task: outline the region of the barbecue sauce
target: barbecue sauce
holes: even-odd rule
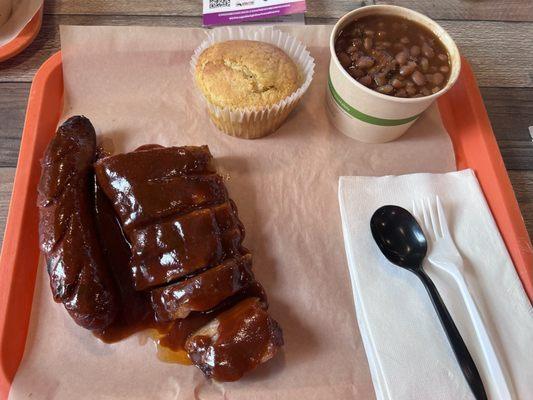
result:
[[[264,309],[261,300],[253,297],[242,301],[230,309],[222,313],[196,333],[187,341],[186,346],[191,361],[207,376],[220,381],[235,381],[241,378],[244,373],[253,369],[258,365],[273,356],[279,347],[284,344],[280,327],[269,315]]]
[[[146,153],[161,146],[147,145],[132,153],[121,155],[96,163],[95,169],[99,179],[95,187],[95,217],[98,237],[104,258],[114,278],[120,297],[120,311],[112,323],[104,329],[92,332],[105,343],[115,343],[141,331],[156,343],[158,357],[161,361],[189,365],[194,363],[208,376],[224,381],[236,380],[246,372],[272,357],[283,342],[281,330],[277,324],[267,313],[268,303],[263,287],[255,281],[251,268],[251,255],[241,244],[246,231],[238,219],[235,205],[228,197],[224,184],[208,165],[211,156],[207,148],[161,149],[155,158]],[[195,292],[185,292],[191,307],[185,314],[161,313],[151,296],[161,296],[161,291],[176,289],[180,291],[189,279],[196,279]],[[184,257],[174,266],[161,263],[149,264],[167,249]],[[216,351],[217,364],[211,369],[205,367],[206,355],[211,349]],[[217,336],[209,338],[198,334],[215,323],[219,323]],[[129,178],[131,191],[107,181],[122,182]],[[198,186],[203,180],[214,194],[208,193]],[[145,284],[134,271],[143,271],[147,276]],[[179,195],[187,205],[192,201],[195,207],[182,207]],[[124,203],[113,203],[110,198],[120,197]],[[174,273],[182,266],[191,267],[182,273]],[[171,294],[163,303],[170,304],[174,298]],[[227,263],[233,268],[228,272],[224,269]]]
[[[120,312],[112,324],[103,330],[94,331],[95,336],[106,343],[115,343],[141,331],[148,331],[150,336],[157,345],[157,355],[162,361],[190,365],[190,361],[185,350],[185,343],[189,336],[219,315],[240,301],[248,297],[260,298],[265,309],[267,302],[266,295],[261,285],[255,282],[225,301],[213,310],[203,313],[193,312],[187,318],[169,322],[157,321],[151,305],[149,293],[136,291],[129,263],[131,255],[131,248],[123,232],[110,201],[97,184],[95,192],[96,223],[104,255],[118,286],[122,305]]]

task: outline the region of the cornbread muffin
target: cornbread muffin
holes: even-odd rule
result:
[[[194,56],[193,72],[196,83],[205,98],[209,114],[215,125],[223,132],[236,137],[250,139],[259,138],[275,131],[285,120],[298,103],[304,91],[300,87],[309,85],[308,69],[300,71],[303,56],[298,54],[298,65],[281,49],[269,43],[250,40],[229,40],[216,42],[203,50],[198,56]],[[299,45],[300,53],[305,49]],[[286,37],[289,42],[294,39]]]
[[[272,44],[255,41],[236,40],[217,43],[207,49],[200,55],[196,68],[196,80],[207,101],[219,107],[227,107],[232,109],[269,107],[277,103],[290,95],[299,88],[299,75],[297,67],[287,54]]]

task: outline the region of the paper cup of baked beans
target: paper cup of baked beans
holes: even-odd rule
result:
[[[433,20],[417,12],[398,6],[379,5],[359,8],[347,14],[338,21],[331,34],[330,43],[331,58],[329,71],[327,100],[329,116],[335,127],[346,135],[363,142],[376,143],[388,142],[401,136],[434,101],[453,86],[459,75],[461,64],[458,48],[448,33]]]

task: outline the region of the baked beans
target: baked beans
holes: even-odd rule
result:
[[[376,15],[363,17],[348,24],[340,33],[335,44],[335,50],[339,61],[345,70],[358,82],[380,93],[393,96],[413,98],[431,95],[441,90],[449,80],[451,68],[450,58],[444,46],[434,33],[419,23],[395,16]]]

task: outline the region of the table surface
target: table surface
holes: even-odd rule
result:
[[[470,0],[450,0],[444,1],[422,0],[357,1],[349,0],[307,0],[308,8],[305,21],[309,24],[333,24],[340,16],[358,6],[383,3],[400,5],[415,9],[437,20],[453,36],[463,55],[468,58],[475,72],[496,137],[526,223],[530,237],[533,237],[533,126],[533,61],[533,0],[485,0],[481,2]],[[201,0],[153,0],[149,1],[131,0],[45,0],[43,26],[36,40],[21,54],[0,64],[0,245],[2,240],[9,204],[30,86],[35,72],[44,61],[59,49],[59,25],[144,25],[201,27]]]

